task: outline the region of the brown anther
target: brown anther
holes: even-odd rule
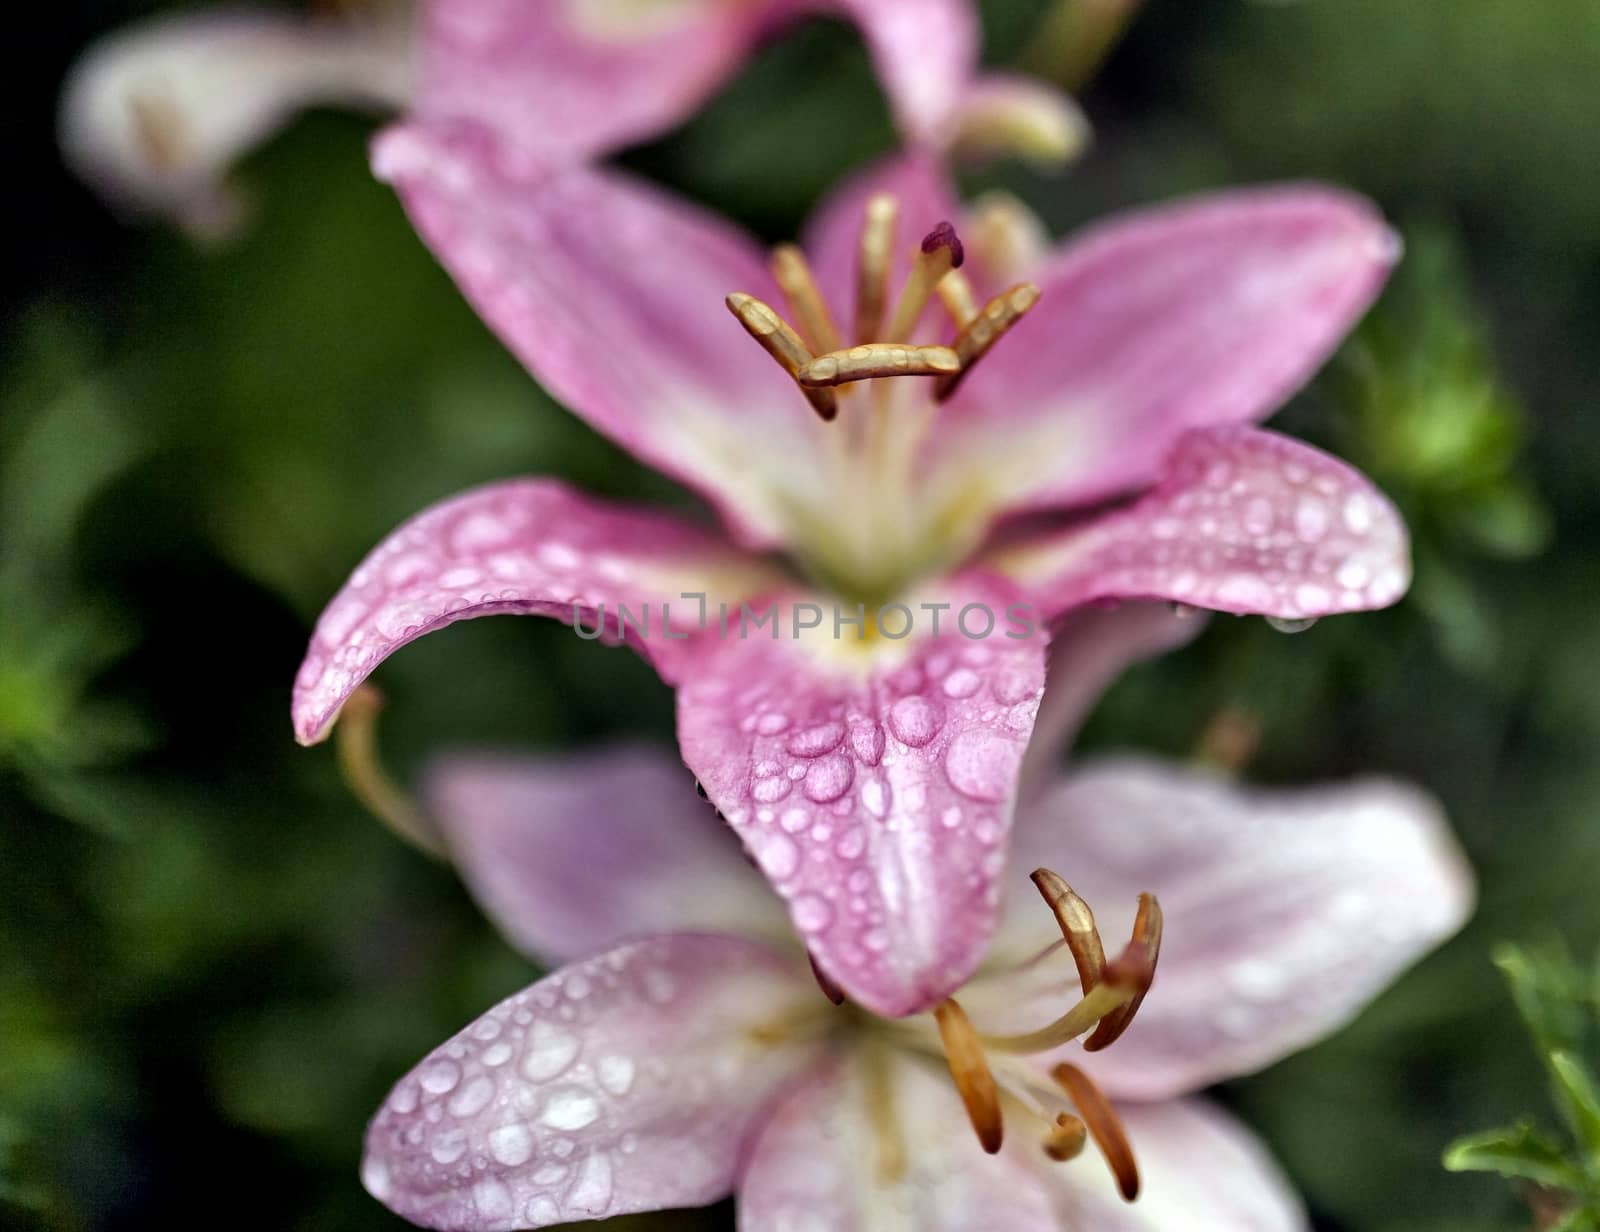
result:
[[[890,342],[902,342],[910,337],[930,298],[943,279],[963,263],[964,249],[952,225],[946,221],[938,224],[923,240],[913,259],[911,271],[883,340]]]
[[[1083,1071],[1070,1063],[1062,1062],[1052,1069],[1052,1076],[1064,1089],[1076,1107],[1088,1131],[1112,1172],[1124,1201],[1131,1202],[1137,1198],[1141,1186],[1137,1164],[1125,1131],[1109,1100]]]
[[[951,1074],[982,1148],[990,1155],[998,1152],[1003,1142],[1003,1123],[997,1088],[990,1070],[978,1035],[960,1006],[954,999],[947,999],[934,1010],[935,1016]]]
[[[1102,943],[1090,906],[1062,878],[1049,869],[1040,868],[1031,873],[1031,879],[1053,912],[1077,967],[1082,991],[1086,995],[1102,981],[1106,962]]]
[[[1062,1113],[1057,1116],[1044,1141],[1044,1149],[1047,1156],[1057,1162],[1070,1161],[1082,1153],[1087,1141],[1087,1127],[1082,1119],[1067,1113]]]
[[[815,957],[808,950],[807,955],[813,975],[819,987],[831,1003],[836,1006],[842,1005],[845,1000],[845,992],[820,967]]]
[[[1131,1024],[1154,979],[1163,928],[1162,912],[1155,897],[1148,893],[1140,895],[1132,938],[1120,955],[1106,966],[1103,979],[1109,984],[1120,984],[1134,989],[1133,995],[1126,1003],[1104,1017],[1084,1044],[1085,1051],[1099,1051],[1111,1045]]]
[[[784,244],[773,249],[770,259],[770,268],[775,280],[784,293],[800,333],[815,352],[827,352],[840,349],[843,344],[826,302],[818,287],[812,270],[802,251],[796,245]]]
[[[727,306],[749,335],[780,364],[790,376],[798,379],[799,374],[812,360],[811,353],[791,327],[767,303],[747,294],[736,292],[725,297]],[[838,414],[837,398],[830,390],[809,388],[802,384],[801,389],[820,417],[826,421],[832,421]]]
[[[935,390],[935,400],[944,401],[953,394],[972,367],[986,354],[1001,337],[1037,303],[1040,296],[1039,288],[1031,283],[1020,283],[989,300],[979,314],[960,331],[953,345],[960,362],[959,371],[939,382]]]
[[[889,343],[874,343],[862,345],[816,357],[799,371],[797,378],[804,388],[832,387],[866,379],[899,376],[946,376],[957,371],[959,364],[955,351],[943,346],[911,346]]]
[[[979,310],[971,284],[964,274],[953,268],[938,284],[936,289],[947,312],[951,317],[958,329],[964,328],[976,318]]]
[[[889,272],[898,218],[898,202],[892,195],[878,193],[867,202],[864,223],[861,235],[857,273],[855,335],[857,342],[870,342],[880,336],[887,301]]]

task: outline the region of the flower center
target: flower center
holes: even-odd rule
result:
[[[821,423],[832,479],[829,492],[801,501],[794,513],[807,562],[836,591],[869,600],[889,599],[921,574],[962,554],[983,530],[983,518],[964,512],[960,493],[926,491],[917,481],[919,455],[941,405],[952,396],[970,371],[1038,300],[1038,288],[1022,282],[978,306],[971,283],[961,272],[965,252],[952,224],[942,221],[926,234],[912,255],[910,273],[890,310],[890,278],[901,210],[895,197],[881,193],[868,201],[859,240],[851,344],[847,344],[802,252],[791,244],[774,249],[770,263],[794,325],[763,301],[740,291],[727,295],[729,311],[791,378]],[[914,341],[926,310],[936,295],[953,328],[947,344]]]
[[[982,1149],[991,1154],[998,1152],[1004,1140],[1004,1100],[1036,1122],[1045,1156],[1061,1162],[1075,1158],[1091,1138],[1110,1168],[1124,1199],[1134,1201],[1139,1191],[1139,1175],[1132,1148],[1111,1103],[1082,1068],[1060,1061],[1047,1074],[1022,1059],[1023,1055],[1050,1052],[1086,1033],[1085,1051],[1108,1048],[1129,1027],[1153,980],[1161,942],[1162,914],[1153,895],[1141,894],[1131,939],[1120,955],[1108,962],[1089,905],[1052,871],[1039,869],[1032,879],[1052,910],[1077,968],[1083,997],[1054,1022],[1021,1035],[985,1034],[976,1028],[955,998],[947,999],[932,1011],[938,1035],[932,1039],[923,1024],[914,1022],[878,1023],[879,1032],[904,1047],[942,1054]],[[881,1160],[902,1160],[906,1152],[896,1138],[884,1138],[898,1133],[887,1086],[881,1084],[870,1096],[885,1105],[874,1110]],[[1062,944],[1057,942],[1032,962],[1046,959]]]

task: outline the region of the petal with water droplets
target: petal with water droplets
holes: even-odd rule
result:
[[[879,1014],[899,1015],[930,1007],[959,986],[980,961],[996,917],[998,884],[1021,760],[1039,703],[1045,653],[1043,634],[1011,639],[1002,594],[956,583],[942,598],[948,605],[939,636],[932,636],[929,612],[906,641],[857,642],[848,629],[837,641],[825,627],[803,640],[790,637],[791,619],[802,614],[787,598],[775,606],[781,639],[756,629],[704,641],[685,670],[677,708],[683,756],[788,905],[795,925],[820,965],[853,998]],[[985,609],[998,617],[992,636],[974,641],[957,630],[962,619],[974,633],[986,625]]]
[[[397,1084],[369,1127],[361,1177],[369,1192],[401,1216],[425,1227],[466,1232],[497,1232],[715,1201],[731,1189],[742,1153],[774,1100],[816,1057],[816,1044],[783,1039],[781,1029],[796,1013],[821,1001],[808,973],[763,946],[727,937],[681,933],[639,941],[563,969],[498,1005],[437,1050]]]
[[[1088,602],[1107,599],[1161,599],[1214,610],[1298,619],[1386,607],[1402,598],[1411,580],[1408,532],[1396,509],[1365,477],[1341,461],[1290,438],[1257,428],[1200,429],[1184,437],[1170,455],[1162,483],[1132,504],[998,553],[995,566],[1029,588],[1043,613],[1059,613]]]

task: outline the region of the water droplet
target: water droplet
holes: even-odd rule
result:
[[[610,1055],[602,1058],[598,1066],[598,1076],[603,1087],[614,1096],[623,1096],[630,1090],[635,1076],[636,1068],[632,1059],[623,1055]]]
[[[981,679],[977,673],[968,668],[959,668],[951,673],[944,681],[943,690],[948,697],[955,698],[967,698],[977,692],[981,685]]]
[[[562,982],[562,990],[569,999],[576,1001],[584,999],[590,991],[590,984],[588,978],[580,971],[574,971]]]
[[[889,715],[889,725],[896,737],[910,747],[925,747],[936,735],[943,717],[937,705],[918,695],[900,698],[891,708]]]
[[[791,913],[796,928],[804,933],[814,933],[827,927],[832,921],[832,909],[826,901],[817,895],[805,894],[795,899],[791,906]]]
[[[790,721],[787,716],[779,712],[769,712],[760,716],[756,723],[755,728],[758,733],[769,736],[779,734],[788,728]]]
[[[454,1128],[435,1135],[430,1144],[430,1153],[435,1162],[446,1165],[456,1162],[467,1152],[467,1142],[465,1130],[460,1128]]]
[[[860,721],[853,725],[851,731],[851,740],[852,748],[858,760],[869,767],[878,765],[884,753],[886,738],[882,726],[875,721]]]
[[[781,833],[771,833],[760,842],[758,857],[764,872],[773,880],[782,880],[792,875],[798,866],[799,858],[798,848],[792,839]]]
[[[943,812],[940,819],[943,826],[948,829],[953,829],[959,826],[964,818],[961,808],[956,805],[950,805]]]
[[[594,1122],[599,1114],[599,1104],[592,1093],[580,1087],[564,1087],[551,1092],[547,1098],[541,1118],[545,1124],[560,1130],[573,1131],[584,1128]]]
[[[492,1226],[508,1219],[514,1212],[514,1200],[508,1187],[496,1177],[488,1176],[481,1179],[473,1186],[472,1195],[479,1219]]]
[[[438,1059],[425,1066],[419,1073],[418,1079],[423,1090],[435,1095],[442,1095],[454,1089],[461,1077],[460,1067],[454,1062],[447,1059]]]
[[[811,800],[817,803],[827,803],[839,798],[848,790],[853,780],[854,772],[853,765],[849,758],[843,755],[833,755],[814,763],[808,768],[803,785],[803,793]]]
[[[1372,506],[1364,494],[1358,492],[1350,495],[1344,503],[1342,514],[1345,525],[1350,532],[1357,534],[1363,534],[1371,528],[1373,517]]]
[[[565,1071],[575,1059],[581,1046],[579,1038],[571,1032],[547,1020],[541,1019],[535,1021],[530,1029],[527,1048],[521,1066],[524,1076],[535,1082],[547,1080]]]
[[[378,1156],[368,1155],[362,1162],[360,1174],[363,1185],[372,1196],[380,1201],[385,1201],[392,1192],[392,1180],[387,1164]]]
[[[1301,618],[1291,618],[1268,615],[1265,619],[1267,624],[1272,628],[1281,633],[1292,634],[1303,632],[1309,629],[1318,622],[1316,617]]]
[[[567,1214],[598,1216],[606,1213],[609,1208],[612,1190],[612,1169],[608,1156],[602,1152],[594,1151],[585,1160],[578,1178],[566,1196],[565,1205]]]
[[[889,795],[888,788],[881,780],[874,778],[864,783],[861,792],[862,803],[873,816],[880,818],[884,817],[888,810]]]
[[[775,803],[786,797],[792,788],[792,782],[786,777],[776,775],[759,779],[753,785],[751,795],[758,801],[764,803]]]
[[[671,973],[661,968],[650,968],[645,971],[643,978],[647,997],[656,1004],[667,1004],[676,996],[676,982]]]
[[[533,1173],[532,1179],[534,1183],[545,1186],[552,1186],[558,1183],[566,1177],[570,1170],[567,1165],[556,1163],[546,1163]]]
[[[843,739],[845,731],[844,724],[837,722],[828,722],[797,731],[787,741],[786,748],[793,755],[807,758],[818,757],[836,748]]]
[[[835,852],[841,859],[852,860],[859,858],[863,854],[865,847],[865,835],[859,826],[846,832],[839,840],[835,847]]]
[[[495,1091],[495,1082],[486,1075],[479,1074],[458,1090],[448,1103],[448,1111],[455,1117],[471,1117],[484,1109],[492,1101]]]
[[[517,1166],[529,1160],[533,1153],[533,1139],[527,1128],[522,1123],[513,1123],[491,1130],[487,1139],[490,1154],[500,1165]]]
[[[1010,794],[1020,761],[1021,747],[1017,742],[989,729],[971,728],[958,734],[945,752],[944,766],[947,777],[956,790],[974,800],[993,802],[1005,800]]]

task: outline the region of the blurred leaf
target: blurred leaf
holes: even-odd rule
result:
[[[1561,1146],[1525,1123],[1513,1127],[1486,1131],[1459,1139],[1446,1150],[1443,1163],[1446,1169],[1455,1172],[1471,1171],[1494,1172],[1506,1177],[1530,1180],[1541,1184],[1570,1189],[1582,1183],[1582,1173],[1568,1161]]]
[[[1549,1061],[1562,1105],[1575,1132],[1596,1163],[1600,1166],[1600,1092],[1596,1088],[1594,1078],[1582,1061],[1571,1052],[1558,1051],[1550,1054]]]
[[[1507,980],[1515,1005],[1541,1053],[1545,1055],[1581,1049],[1588,1027],[1587,987],[1565,948],[1553,939],[1538,946],[1501,945],[1495,949],[1492,958]]]

